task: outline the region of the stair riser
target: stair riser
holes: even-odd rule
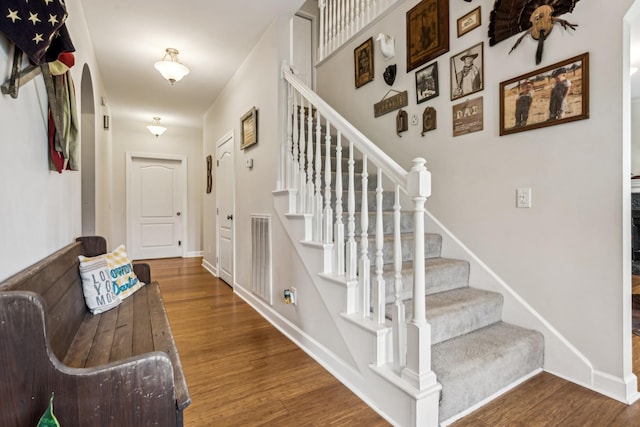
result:
[[[469,270],[469,264],[464,262],[460,262],[434,266],[427,264],[425,270],[425,290],[427,295],[468,286]],[[403,289],[401,297],[404,301],[413,298],[413,272],[409,270],[402,272],[402,277]],[[394,286],[395,274],[391,271],[383,273],[383,278],[386,284],[385,291],[385,299],[388,304],[394,302]],[[375,277],[373,270],[370,277]]]
[[[433,234],[425,234],[425,258],[435,258],[440,256],[441,246],[441,236]],[[414,237],[412,233],[401,235],[401,241],[402,263],[413,261],[414,245]],[[383,264],[391,264],[395,261],[393,252],[394,242],[392,238],[387,238],[383,245]],[[372,268],[375,268],[376,258],[375,236],[369,235],[368,254]],[[359,244],[359,239],[355,239],[357,240]]]

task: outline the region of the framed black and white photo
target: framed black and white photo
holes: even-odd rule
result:
[[[439,94],[438,71],[437,61],[419,70],[415,73],[416,85],[416,95],[418,104],[438,96]]]
[[[450,62],[451,84],[451,100],[458,99],[484,89],[483,64],[483,41],[451,57]]]

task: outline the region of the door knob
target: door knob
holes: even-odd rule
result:
[[[181,212],[177,212],[176,215],[179,216],[181,215]]]
[[[227,219],[229,220],[233,220],[233,215],[227,215]]]

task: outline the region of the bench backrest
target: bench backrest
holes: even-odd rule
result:
[[[84,253],[83,242],[75,242],[59,250],[37,263],[0,283],[0,291],[29,291],[37,294],[44,300],[47,334],[50,345],[55,355],[61,360],[66,353],[82,321],[88,310],[85,304],[79,272],[79,263],[78,256]]]

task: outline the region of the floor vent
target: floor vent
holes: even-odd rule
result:
[[[252,264],[251,275],[251,288],[253,293],[257,295],[269,304],[273,305],[272,280],[272,256],[271,221],[271,217],[267,215],[251,215]]]

